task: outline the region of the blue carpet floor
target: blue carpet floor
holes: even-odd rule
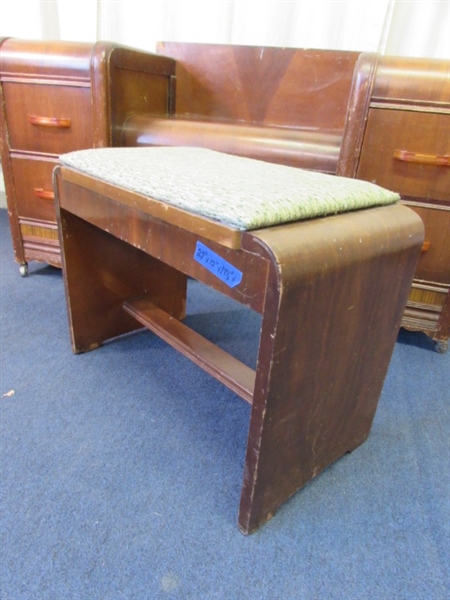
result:
[[[250,537],[242,536],[236,525],[249,413],[248,405],[153,335],[143,331],[121,338],[92,352],[76,356],[71,353],[61,271],[31,262],[29,277],[21,278],[12,254],[6,211],[0,210],[1,342],[1,543],[0,596],[2,600],[334,600],[447,600],[450,596],[450,501],[449,460],[450,354],[437,354],[424,334],[400,332],[371,434],[366,442],[352,454],[345,456],[288,501],[271,521]],[[190,282],[189,320],[193,326],[251,365],[255,358],[259,317],[196,283]]]

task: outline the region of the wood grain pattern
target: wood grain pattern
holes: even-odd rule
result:
[[[345,126],[347,104],[353,77],[354,66],[360,53],[319,50],[306,50],[286,48],[192,44],[161,42],[156,49],[159,53],[172,57],[177,61],[176,113],[180,116],[194,115],[208,117],[219,121],[224,120],[251,124],[341,132]]]

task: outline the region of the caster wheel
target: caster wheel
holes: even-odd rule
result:
[[[20,275],[23,277],[26,277],[28,274],[28,267],[27,263],[23,263],[25,264],[21,264],[19,268]]]
[[[435,348],[437,352],[443,354],[447,352],[448,348],[448,342],[446,341],[436,341],[435,344]]]

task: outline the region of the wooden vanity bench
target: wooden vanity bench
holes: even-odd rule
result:
[[[75,353],[92,350],[107,340],[146,326],[252,405],[239,515],[239,528],[246,534],[254,531],[271,516],[288,497],[345,453],[355,450],[368,436],[399,329],[423,238],[423,223],[411,209],[396,203],[350,209],[338,214],[324,214],[323,206],[316,216],[249,230],[149,195],[139,182],[134,190],[123,183],[122,174],[108,163],[103,171],[114,179],[80,169],[64,156],[55,173],[55,190],[72,346]],[[188,276],[196,279],[263,315],[257,363],[255,371],[183,324]],[[199,149],[180,149],[184,152],[199,152],[197,161],[209,174],[209,158],[226,161],[219,165],[225,184],[241,161],[249,161],[246,179],[260,189],[256,162],[268,169],[270,164]],[[351,186],[372,186],[364,182],[317,173],[313,175]],[[176,170],[186,162],[179,159],[175,148],[174,170],[168,173],[168,180],[187,177]],[[297,168],[270,165],[286,182]],[[174,149],[130,148],[132,168],[137,153]],[[118,148],[83,151],[100,155],[100,163]],[[191,181],[203,179],[196,170]]]

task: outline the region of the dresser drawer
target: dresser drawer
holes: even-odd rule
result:
[[[60,248],[57,224],[49,222],[36,221],[29,219],[20,219],[19,224],[22,242],[29,260],[45,261],[56,266],[61,267],[61,263]]]
[[[448,163],[450,152],[450,115],[415,111],[378,108],[371,108],[369,114],[357,174],[357,178],[374,182],[391,190],[399,192],[402,196],[436,200],[450,200],[450,170]]]
[[[450,207],[440,206],[433,207],[412,205],[405,201],[422,219],[425,226],[425,239],[422,252],[419,260],[415,276],[415,279],[448,284],[450,281]]]
[[[52,181],[52,171],[58,162],[47,160],[41,160],[25,158],[12,158],[12,164],[13,174],[15,185],[17,207],[19,218],[26,217],[30,219],[42,220],[52,222],[56,222]]]
[[[5,99],[6,115],[9,126],[9,145],[12,150],[17,150],[48,153],[57,155],[74,150],[92,147],[93,141],[93,118],[91,104],[91,92],[90,87],[65,86],[27,83],[3,82],[3,88]]]

